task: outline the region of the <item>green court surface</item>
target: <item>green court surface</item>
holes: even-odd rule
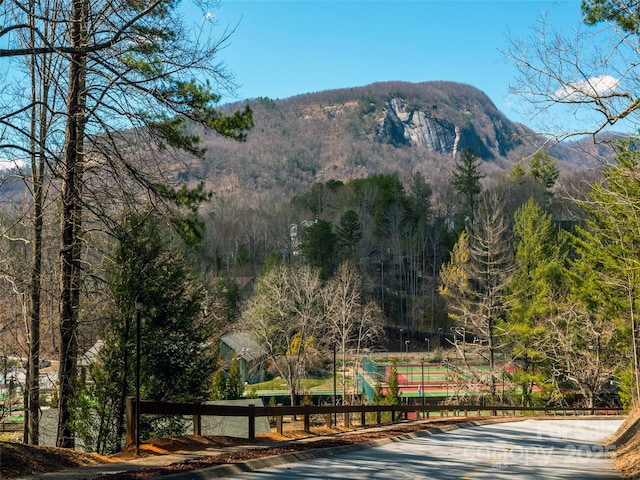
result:
[[[464,372],[462,367],[449,363],[429,363],[413,362],[396,365],[401,396],[406,398],[442,401],[447,398],[453,396],[457,397],[477,394],[482,392],[473,388],[472,382],[474,376],[488,375],[489,367],[485,365],[472,365],[474,375],[469,372]],[[346,389],[347,395],[355,391],[360,393],[364,391],[367,398],[371,400],[375,390],[375,385],[379,382],[384,394],[386,390],[392,363],[387,358],[383,361],[375,361],[365,357],[357,377],[357,387],[348,380]],[[329,398],[333,397],[332,378],[326,378],[321,381],[309,382],[304,381],[300,386],[302,395],[306,395]],[[289,396],[288,388],[285,383],[279,380],[275,380],[258,385],[255,393],[263,399],[273,397],[280,398]],[[336,390],[337,397],[342,397],[343,388],[340,375]]]
[[[480,393],[479,389],[469,389],[469,385],[475,376],[488,376],[490,370],[488,365],[471,365],[472,372],[466,371],[460,366],[448,363],[421,363],[414,363],[396,364],[396,368],[401,396],[405,398],[422,398],[429,399],[438,398],[442,399],[452,396],[474,395]],[[367,359],[363,362],[365,373],[359,379],[369,398],[372,394],[378,381],[385,393],[391,369],[391,363],[387,361],[382,362]]]

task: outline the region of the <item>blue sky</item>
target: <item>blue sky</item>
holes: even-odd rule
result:
[[[220,8],[212,12],[220,27],[238,25],[228,45],[219,56],[234,76],[240,87],[236,93],[237,99],[264,97],[280,99],[299,94],[337,88],[361,86],[375,82],[396,80],[413,82],[443,80],[467,83],[483,90],[510,119],[531,125],[531,118],[520,114],[516,99],[508,95],[509,85],[515,83],[516,69],[500,52],[507,49],[509,36],[526,37],[544,13],[551,25],[568,31],[580,23],[580,0],[545,1],[535,0],[478,0],[466,1],[446,0],[380,1],[250,0],[222,0]]]

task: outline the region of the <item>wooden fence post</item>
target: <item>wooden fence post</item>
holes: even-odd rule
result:
[[[310,415],[309,413],[305,411],[304,414],[304,430],[306,433],[310,433]]]
[[[193,435],[196,436],[201,436],[201,415],[199,414],[194,414],[193,417]]]
[[[251,404],[247,406],[249,407],[248,421],[248,438],[251,440],[255,439],[255,404]]]

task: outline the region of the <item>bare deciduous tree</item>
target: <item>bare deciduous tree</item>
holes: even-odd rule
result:
[[[452,254],[450,262],[443,267],[441,275],[443,286],[441,290],[445,296],[452,316],[460,328],[474,336],[474,351],[488,362],[490,373],[488,379],[481,378],[480,373],[470,368],[467,359],[467,342],[454,342],[469,370],[480,383],[487,384],[491,395],[496,396],[496,355],[500,348],[500,340],[496,327],[498,321],[503,319],[508,305],[508,287],[514,268],[509,222],[504,216],[504,201],[488,193],[480,203],[475,223],[462,234]]]
[[[317,334],[321,331],[324,315],[322,309],[322,286],[318,272],[307,266],[291,266],[279,265],[273,268],[257,281],[255,293],[250,299],[242,314],[242,323],[265,349],[269,362],[289,387],[292,406],[296,404],[298,382],[306,365],[314,360],[317,352]]]
[[[535,124],[548,130],[539,132],[559,140],[574,135],[594,135],[625,120],[635,126],[640,105],[640,71],[638,66],[639,48],[638,12],[634,2],[623,0],[611,0],[603,1],[587,0],[582,2],[583,24],[562,32],[554,30],[543,16],[528,38],[511,39],[510,47],[505,53],[516,65],[519,75],[511,90],[532,107],[532,114],[541,120]],[[573,125],[567,125],[561,112],[576,119]]]
[[[350,353],[354,359],[354,365],[352,381],[353,385],[357,385],[357,378],[358,362],[365,349],[373,345],[382,333],[382,316],[378,305],[373,302],[362,305],[360,291],[361,279],[355,267],[348,263],[342,263],[339,268],[337,273],[327,284],[323,289],[326,324],[326,329],[324,337],[325,346],[332,348],[336,346],[341,358],[342,382],[342,401],[345,405],[347,392],[346,388],[347,354]]]
[[[616,368],[622,366],[625,361],[624,349],[620,349],[618,334],[615,329],[611,328],[608,321],[600,316],[585,311],[575,304],[571,304],[560,310],[558,315],[550,318],[546,321],[547,333],[546,352],[551,361],[554,380],[559,388],[568,383],[576,387],[582,395],[587,407],[594,408],[600,394],[608,390]]]

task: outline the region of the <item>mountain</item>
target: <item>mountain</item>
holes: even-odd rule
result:
[[[375,83],[367,86],[305,94],[281,100],[260,98],[247,101],[253,110],[256,126],[249,134],[247,142],[240,144],[201,130],[194,131],[201,136],[208,151],[204,164],[193,164],[190,172],[182,172],[183,180],[203,181],[214,191],[245,190],[253,192],[276,191],[286,195],[294,194],[314,183],[331,179],[346,180],[378,173],[396,173],[402,178],[419,171],[431,184],[437,184],[447,178],[458,153],[470,147],[483,161],[483,167],[489,181],[510,170],[516,162],[523,161],[545,143],[545,139],[523,125],[510,121],[483,92],[469,85],[442,81],[418,83],[396,82]],[[570,145],[558,145],[551,150],[562,171],[575,172],[591,164]],[[240,103],[223,107],[229,110],[239,109]]]
[[[204,161],[194,159],[187,167],[166,157],[167,171],[181,181],[193,184],[202,181],[209,190],[220,193],[255,194],[269,201],[297,194],[315,183],[336,180],[346,181],[375,174],[397,174],[402,181],[417,171],[436,189],[447,182],[457,154],[470,147],[482,159],[486,182],[490,182],[509,172],[516,162],[526,162],[530,155],[545,144],[545,139],[524,125],[512,122],[500,111],[486,94],[470,85],[443,81],[418,83],[398,82],[375,83],[367,86],[311,93],[280,100],[259,98],[222,106],[222,111],[235,111],[248,103],[254,113],[255,125],[244,144],[229,140],[201,127],[192,127],[191,132],[200,136],[207,151]],[[593,156],[604,152],[588,138],[577,142],[559,144],[550,149],[562,172],[575,173],[594,166]],[[9,204],[24,192],[20,181],[11,179],[7,171],[0,174],[0,206]]]

